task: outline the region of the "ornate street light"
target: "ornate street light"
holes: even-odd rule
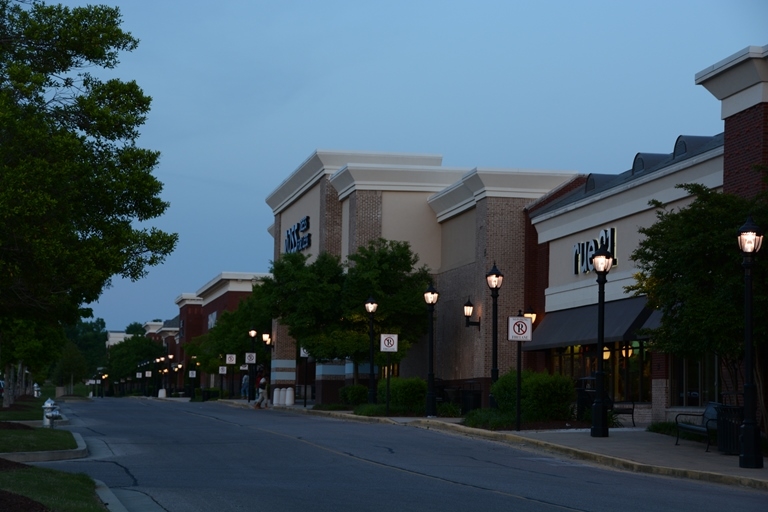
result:
[[[752,280],[751,271],[754,261],[754,255],[761,247],[763,236],[761,229],[755,224],[750,215],[744,225],[739,229],[738,243],[743,255],[743,261],[745,288],[744,310],[745,326],[744,342],[745,346],[744,367],[745,378],[744,385],[744,419],[740,429],[740,444],[739,467],[746,468],[763,468],[763,458],[761,450],[761,435],[756,423],[756,387],[754,381],[754,348],[752,338],[753,331],[752,310]]]
[[[613,264],[613,256],[604,242],[601,246],[592,256],[592,266],[597,274],[598,292],[598,320],[596,357],[597,361],[596,382],[596,396],[592,408],[592,420],[591,437],[608,437],[608,431],[607,410],[604,403],[605,388],[603,359],[604,345],[604,336],[605,286],[607,275]]]
[[[365,304],[365,308],[369,316],[369,337],[370,341],[369,362],[369,381],[368,404],[376,404],[376,391],[374,371],[374,315],[377,309],[378,305],[373,297],[370,297]]]
[[[492,268],[486,275],[486,281],[488,286],[491,290],[492,300],[492,359],[491,382],[492,386],[498,379],[498,294],[503,282],[503,274],[497,268],[495,262]],[[491,408],[498,408],[491,390],[489,398]]]
[[[424,297],[429,313],[428,336],[428,387],[426,399],[426,413],[427,417],[432,417],[436,416],[436,404],[434,386],[434,371],[433,367],[434,357],[434,331],[433,327],[434,319],[434,308],[440,296],[431,283],[424,293]]]

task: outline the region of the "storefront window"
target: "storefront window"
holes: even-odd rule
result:
[[[710,401],[717,401],[716,388],[717,379],[716,364],[716,359],[714,355],[708,354],[698,358],[684,358],[672,357],[670,385],[670,406],[697,407],[703,406]]]

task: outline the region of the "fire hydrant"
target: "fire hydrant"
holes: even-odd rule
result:
[[[42,407],[44,411],[44,415],[42,423],[43,427],[47,427],[54,428],[54,421],[61,419],[61,415],[55,402],[49,398],[45,402]]]

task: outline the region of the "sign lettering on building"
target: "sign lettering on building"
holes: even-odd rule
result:
[[[310,227],[310,219],[308,215],[286,230],[285,247],[285,253],[290,253],[299,252],[309,248],[311,245],[311,234],[307,232]]]
[[[577,243],[573,247],[572,256],[573,274],[577,275],[579,274],[592,272],[594,270],[591,261],[592,257],[602,244],[606,243],[608,249],[614,257],[613,267],[618,266],[618,260],[616,257],[616,228],[608,228],[600,231],[597,239]]]

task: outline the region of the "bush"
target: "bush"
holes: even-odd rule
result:
[[[409,414],[425,414],[427,386],[426,382],[422,379],[418,378],[405,378],[393,377],[390,382],[390,407],[400,408]],[[377,397],[379,403],[386,403],[386,379],[381,379],[378,384]]]
[[[515,424],[516,418],[514,413],[506,412],[499,409],[474,409],[468,413],[462,422],[463,425],[474,428],[484,428],[494,430],[504,430],[511,429]]]
[[[340,389],[340,398],[343,405],[354,407],[361,404],[367,403],[368,397],[368,389],[365,385],[359,384],[349,385]]]
[[[568,420],[573,416],[572,405],[575,399],[575,389],[569,377],[535,372],[528,370],[522,372],[521,379],[521,415],[522,421],[526,422],[556,420]],[[501,377],[492,387],[492,393],[501,412],[516,415],[517,372],[511,371]]]
[[[454,403],[447,402],[437,403],[437,417],[461,417],[461,409],[459,405]]]

